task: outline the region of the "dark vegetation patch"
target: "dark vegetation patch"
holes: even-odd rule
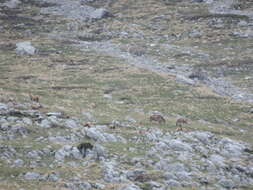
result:
[[[241,0],[237,2],[233,5],[233,8],[236,10],[244,10],[250,8],[252,8],[253,6],[253,2],[250,0]]]
[[[55,3],[53,3],[42,1],[26,0],[20,0],[23,4],[27,4],[41,8],[52,7],[58,5]]]
[[[181,0],[161,0],[164,4],[169,6],[176,5],[185,1]]]
[[[193,20],[206,19],[210,19],[214,18],[216,19],[220,18],[230,20],[244,20],[248,21],[249,19],[249,17],[245,15],[229,14],[202,14],[204,15],[200,15],[184,16],[184,19]]]
[[[86,41],[90,42],[95,41],[101,41],[99,42],[103,41],[106,41],[111,39],[111,36],[107,35],[99,34],[101,35],[95,34],[88,34],[86,35],[78,36],[78,39],[82,41]]]
[[[90,143],[88,142],[82,142],[84,143],[80,143],[77,147],[80,152],[84,158],[87,154],[88,152],[88,151],[93,149],[94,146]]]
[[[13,50],[17,47],[16,46],[14,43],[5,42],[7,43],[3,42],[1,43],[0,44],[0,50],[4,51],[8,51]]]

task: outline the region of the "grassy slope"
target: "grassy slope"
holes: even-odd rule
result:
[[[124,120],[126,115],[130,116],[138,122],[134,125],[147,127],[154,126],[149,123],[149,112],[157,110],[165,114],[167,122],[164,126],[154,125],[164,130],[176,130],[175,122],[178,115],[189,118],[191,122],[188,127],[192,130],[206,130],[232,138],[246,141],[253,144],[252,137],[253,131],[252,127],[253,119],[249,111],[251,105],[239,102],[234,102],[229,99],[215,95],[212,91],[202,86],[193,87],[177,83],[173,78],[130,66],[124,65],[124,61],[109,55],[92,51],[83,53],[65,42],[48,39],[42,35],[33,35],[29,37],[24,36],[21,29],[14,28],[8,21],[2,18],[0,21],[6,30],[0,34],[3,43],[15,43],[19,41],[30,40],[40,50],[40,54],[31,57],[27,56],[16,56],[13,49],[0,48],[0,97],[13,97],[20,101],[27,101],[29,92],[40,96],[41,102],[46,106],[41,111],[63,111],[72,116],[83,117],[81,112],[91,112],[99,123],[108,123],[115,119]],[[124,43],[128,44],[135,43],[142,45],[148,42],[155,42],[151,35],[156,35],[157,31],[150,27],[150,19],[155,16],[157,12],[172,14],[176,18],[175,12],[180,11],[184,6],[177,8],[173,6],[167,7],[150,0],[145,2],[150,9],[145,9],[142,1],[121,1],[112,5],[112,9],[115,13],[120,12],[125,16],[120,20],[111,19],[100,21],[92,27],[97,28],[103,22],[109,25],[109,30],[120,30],[124,25],[126,30],[131,28],[130,22],[138,25],[137,29],[143,32],[147,38],[142,40],[133,38],[127,39],[115,38],[111,39],[116,43]],[[29,189],[44,187],[55,189],[57,185],[44,182],[32,183],[21,181],[12,184],[4,182],[0,182],[2,189],[15,189],[20,186]],[[191,22],[179,23],[176,19],[169,22],[165,20],[157,24],[162,28],[161,33],[181,31],[190,26]],[[43,33],[52,29],[53,18],[46,18],[52,21],[41,26],[32,21],[27,29],[32,28],[34,32]],[[0,165],[0,170],[5,172],[3,176],[19,175],[30,168],[10,169]],[[124,147],[125,149],[133,144],[121,145],[109,144],[107,146],[109,150],[118,154]],[[99,176],[99,169],[95,162],[93,166],[87,166],[87,170],[94,172],[93,180]],[[132,129],[116,130],[127,137],[135,136],[136,131]],[[32,141],[39,135],[35,133],[26,143],[34,148],[39,148]],[[112,99],[107,99],[103,97],[105,90],[112,90]],[[24,15],[29,15],[38,8],[32,8],[21,13]],[[37,171],[51,172],[51,169],[40,167]],[[163,38],[159,38],[159,43],[167,43]],[[16,147],[20,144],[18,141],[11,145]],[[58,170],[65,174],[66,168]],[[180,43],[187,44],[188,42],[182,40]],[[239,129],[243,129],[247,132],[242,133]],[[179,59],[178,64],[185,61]],[[11,176],[8,182],[13,181]],[[189,42],[189,46],[193,43],[198,42]],[[73,171],[76,175],[79,171]],[[138,147],[143,145],[132,145]],[[0,142],[6,144],[10,142]],[[160,58],[166,60],[166,57]],[[207,122],[198,121],[203,120]]]

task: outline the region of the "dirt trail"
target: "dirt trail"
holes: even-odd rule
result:
[[[109,55],[124,59],[125,63],[153,71],[153,72],[164,73],[170,75],[174,75],[177,81],[192,85],[199,83],[199,82],[206,85],[211,88],[220,95],[224,96],[228,96],[236,100],[245,101],[253,104],[253,94],[248,93],[237,87],[232,84],[224,79],[220,78],[216,79],[212,77],[207,76],[201,81],[197,79],[193,80],[188,77],[193,71],[193,67],[186,65],[181,65],[169,64],[165,65],[160,63],[159,61],[152,57],[148,55],[140,56],[134,56],[127,52],[122,51],[117,44],[113,44],[109,42],[83,42],[79,41],[80,45],[79,45],[83,51],[87,51],[91,49],[105,53],[109,54]]]
[[[216,78],[206,72],[204,73],[205,77],[200,80],[197,78],[192,79],[188,77],[195,71],[193,65],[189,64],[177,64],[177,61],[173,57],[165,64],[163,64],[153,56],[146,54],[141,55],[137,56],[130,52],[123,49],[129,49],[129,46],[122,44],[116,44],[110,41],[85,41],[79,40],[72,36],[78,36],[77,31],[73,31],[70,33],[62,32],[62,34],[58,32],[48,35],[52,38],[56,38],[64,40],[66,39],[74,42],[78,44],[77,47],[84,51],[89,51],[91,50],[108,54],[111,56],[125,60],[125,63],[142,68],[144,68],[155,72],[164,73],[170,75],[174,75],[177,81],[185,83],[190,85],[194,85],[198,83],[204,84],[212,89],[220,95],[224,96],[228,96],[236,100],[248,102],[253,104],[253,94],[242,89],[234,85],[229,81],[223,77]],[[72,4],[71,5],[72,1],[65,1],[54,8],[51,7],[45,11],[48,13],[63,15],[66,14],[65,16],[74,18],[85,17],[89,18],[89,12],[94,11],[94,8],[78,3]],[[209,55],[207,51],[206,52],[194,47],[189,47],[188,49],[184,47],[171,44],[171,47],[162,47],[164,48],[168,48],[167,51],[172,52],[176,50],[180,54],[185,54],[186,51],[189,56],[198,56],[208,57]],[[249,11],[232,11],[229,9],[232,5],[228,3],[223,7],[222,11],[218,10],[217,6],[211,5],[210,12],[218,13],[244,15],[253,14]],[[73,11],[73,7],[78,7],[76,6],[80,6],[77,11]],[[80,14],[83,10],[87,10],[86,14]],[[203,58],[200,62],[205,62],[205,58]],[[53,0],[52,3],[56,3]],[[82,22],[86,22],[84,19]]]
[[[253,94],[250,93],[234,85],[229,81],[221,77],[215,78],[209,75],[208,77],[205,71],[205,78],[200,80],[196,78],[194,79],[188,78],[194,71],[194,67],[188,64],[181,64],[177,65],[176,62],[171,61],[165,65],[161,63],[155,58],[149,55],[136,56],[126,51],[121,50],[122,44],[115,44],[108,41],[97,42],[95,41],[89,42],[73,39],[67,38],[75,43],[74,47],[75,46],[79,48],[83,51],[88,51],[93,50],[101,53],[105,53],[116,58],[120,58],[125,60],[125,64],[136,66],[140,68],[147,69],[151,71],[159,73],[166,74],[170,76],[174,76],[178,82],[182,82],[189,85],[203,84],[215,91],[217,94],[230,97],[235,100],[244,101],[249,103],[253,103]],[[59,38],[59,34],[56,36],[51,34],[51,37],[55,38]],[[63,35],[66,37],[59,39],[65,40],[67,36]],[[182,54],[184,51],[182,48]]]

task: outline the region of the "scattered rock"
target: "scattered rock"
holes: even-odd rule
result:
[[[197,30],[193,30],[189,33],[189,37],[194,38],[199,38],[203,35],[201,31]],[[202,0],[197,0],[200,1]]]
[[[103,8],[100,8],[95,10],[90,14],[90,17],[93,19],[100,19],[105,18],[113,15],[107,10]]]
[[[170,164],[166,167],[168,171],[175,172],[185,172],[186,168],[184,165],[185,164],[179,163],[172,163],[174,164]]]
[[[123,186],[123,187],[119,189],[121,190],[141,190],[137,185],[131,184],[129,185]]]
[[[169,144],[169,145],[173,150],[178,151],[187,151],[191,152],[193,150],[190,145],[186,144],[188,143],[183,143],[182,141],[178,140],[171,140]]]
[[[85,118],[86,119],[89,121],[94,122],[95,120],[94,116],[89,112],[82,112],[82,114]]]
[[[167,181],[166,180],[166,184],[172,187],[180,187],[181,185],[178,181],[171,179]]]
[[[8,108],[8,106],[6,104],[0,103],[0,110],[7,110]]]
[[[95,189],[105,189],[105,185],[100,183],[97,183],[92,185]]]
[[[110,94],[104,94],[103,97],[107,99],[112,99],[112,95]]]
[[[146,48],[145,47],[137,46],[132,46],[134,47],[130,47],[128,50],[130,54],[137,56],[142,56],[146,54]]]
[[[59,179],[60,174],[58,172],[56,173],[57,172],[52,172],[52,173],[48,175],[48,181],[53,182],[57,182]]]
[[[104,147],[98,144],[95,144],[94,149],[93,147],[93,151],[94,157],[98,160],[99,160],[103,159],[107,157],[107,152]]]
[[[190,79],[197,79],[202,81],[203,80],[207,80],[207,72],[206,74],[203,70],[199,69],[196,69],[196,70],[192,72],[189,76]]]
[[[85,189],[89,190],[92,189],[92,185],[90,183],[86,182],[82,182],[78,184],[78,185],[80,189],[84,189],[87,190]]]
[[[11,9],[17,8],[21,3],[19,0],[11,0],[7,1],[5,4],[4,2],[4,6],[5,6]]]
[[[55,159],[58,161],[64,161],[65,157],[73,158],[78,159],[82,159],[82,155],[79,150],[75,147],[68,145],[63,146],[62,148],[55,152]]]
[[[48,140],[51,142],[58,143],[63,143],[64,142],[65,143],[69,142],[69,139],[64,136],[50,136],[49,138],[48,136]]]
[[[125,120],[131,123],[136,123],[137,121],[133,118],[129,116],[127,116],[126,115]]]
[[[78,126],[75,120],[69,119],[65,121],[65,124],[67,128],[78,128]]]
[[[33,122],[30,118],[26,118],[26,117],[22,119],[23,123],[27,125],[32,125],[33,123]]]
[[[12,129],[10,131],[15,134],[18,134],[24,137],[25,136],[28,134],[28,130],[22,125],[16,124],[17,125],[12,125],[10,129]]]
[[[163,185],[155,181],[149,181],[148,184],[152,189],[161,188],[162,186]]]
[[[16,54],[19,55],[34,55],[36,53],[36,49],[31,45],[31,42],[27,41],[25,42],[20,42],[16,44]]]
[[[214,136],[213,134],[208,132],[197,131],[193,133],[193,137],[197,139],[201,142],[207,145],[210,143]]]
[[[142,182],[140,183],[146,182],[151,180],[150,176],[146,174],[147,173],[143,170],[133,170],[135,171],[131,171],[126,174],[128,179],[130,179],[131,181],[135,181]]]
[[[234,188],[235,186],[234,182],[232,180],[228,179],[221,179],[219,182],[220,185],[225,188],[230,189]]]
[[[30,158],[37,159],[37,160],[41,159],[40,155],[41,153],[39,151],[33,150],[27,153],[27,157]]]
[[[177,81],[185,83],[185,84],[194,85],[195,83],[193,80],[186,77],[182,75],[177,75],[176,79]]]
[[[27,172],[24,176],[25,179],[28,180],[35,180],[39,179],[41,175],[39,173],[33,172]]]
[[[210,156],[210,159],[212,162],[213,163],[217,166],[220,167],[225,167],[226,166],[224,162],[225,162],[225,160],[222,156],[215,154],[214,154]]]
[[[49,112],[46,114],[48,117],[52,116],[59,117],[63,117],[63,114],[60,112]]]
[[[116,137],[112,134],[111,134],[104,132],[101,131],[96,128],[87,128],[86,131],[86,135],[90,138],[96,141],[103,142],[116,142],[118,141],[117,137]]]
[[[47,119],[43,119],[40,124],[41,127],[44,128],[50,128],[52,124],[52,122]]]
[[[81,159],[82,157],[82,156],[79,150],[75,147],[73,147],[71,151],[71,155],[76,159]]]
[[[102,168],[103,172],[103,179],[107,182],[114,183],[118,183],[123,181],[124,176],[118,171],[117,166],[114,165],[118,164],[112,161],[110,162],[103,162]]]
[[[244,145],[238,142],[232,141],[231,139],[225,138],[220,141],[220,146],[221,144],[222,148],[221,154],[229,158],[234,157],[240,157],[242,154],[244,149]]]
[[[24,161],[20,159],[18,159],[14,161],[14,167],[22,167],[24,165]]]

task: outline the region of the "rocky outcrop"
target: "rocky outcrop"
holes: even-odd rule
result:
[[[100,169],[101,179],[98,181],[103,190],[107,184],[123,184],[118,189],[142,189],[143,185],[150,186],[154,188],[183,187],[200,188],[203,184],[219,189],[223,188],[228,189],[245,187],[249,187],[253,185],[253,161],[252,149],[248,144],[223,137],[218,136],[212,133],[203,131],[182,132],[164,132],[158,129],[151,128],[143,134],[131,139],[122,138],[119,134],[115,135],[111,129],[105,125],[99,125],[88,128],[84,127],[77,118],[64,118],[62,113],[44,113],[27,109],[24,109],[25,105],[22,106],[22,111],[11,104],[0,103],[0,140],[9,143],[22,139],[25,142],[27,138],[34,142],[27,146],[20,147],[9,145],[0,145],[0,161],[6,163],[6,167],[25,168],[23,167],[35,168],[46,167],[55,169],[60,165],[67,165],[76,168],[91,164],[97,162]],[[49,173],[37,172],[30,170],[18,177],[28,181],[35,180],[55,182],[61,180],[66,181],[64,186],[78,189],[85,186],[90,190],[91,186],[88,182],[86,185],[79,181],[72,182],[67,180],[59,173]],[[135,144],[144,143],[149,147],[139,156],[130,159],[120,151],[108,150],[102,145],[105,143],[118,143],[127,144],[131,142]],[[34,131],[45,130],[51,130],[43,136],[37,137],[33,137]],[[137,154],[138,150],[135,146],[128,149],[131,153]],[[129,127],[120,123],[120,128]],[[51,160],[51,164],[47,165],[47,160]],[[125,168],[125,163],[128,163],[128,168]],[[36,147],[38,142],[41,148]],[[49,123],[42,122],[47,120]],[[88,142],[92,139],[92,143]]]

